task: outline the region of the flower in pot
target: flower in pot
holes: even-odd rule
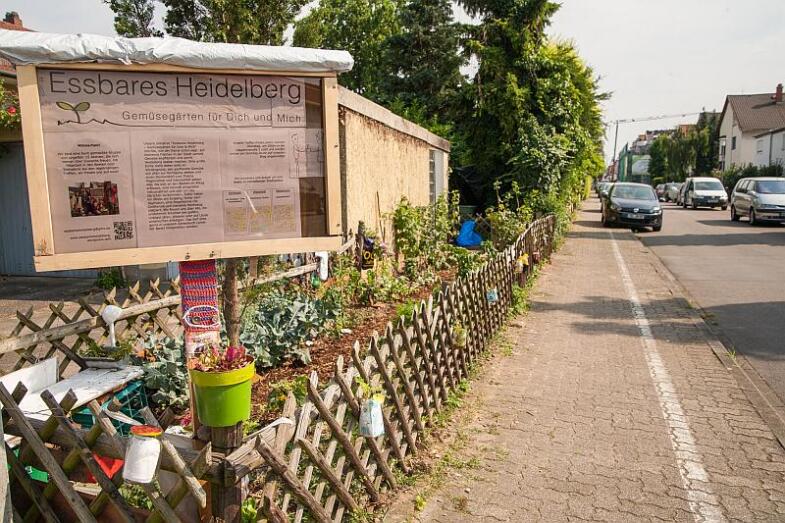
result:
[[[223,350],[215,346],[209,346],[188,362],[189,374],[193,384],[194,400],[199,420],[202,424],[212,427],[227,427],[249,419],[251,411],[251,385],[255,370],[254,360],[246,351],[245,347],[229,347]]]

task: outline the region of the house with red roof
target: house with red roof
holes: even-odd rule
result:
[[[785,100],[783,94],[783,85],[779,84],[773,93],[766,93],[742,95],[728,95],[720,117],[719,130],[719,161],[721,170],[727,170],[734,166],[739,167],[756,164],[758,159],[762,157],[767,140],[772,140],[777,133],[779,141],[785,140],[785,133],[778,133],[779,130],[785,129]],[[772,150],[777,147],[785,151],[785,143],[771,143]]]

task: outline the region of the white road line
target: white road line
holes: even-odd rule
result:
[[[695,521],[702,522],[725,522],[717,499],[710,487],[707,474],[689,426],[689,421],[683,410],[677,393],[666,368],[659,354],[654,336],[626,264],[619,248],[613,232],[609,230],[613,251],[641,338],[646,361],[657,393],[663,417],[669,427],[669,435],[683,485],[687,493],[690,505]]]

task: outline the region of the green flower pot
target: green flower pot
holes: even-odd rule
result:
[[[251,412],[251,391],[252,379],[255,373],[255,366],[252,362],[242,368],[223,372],[204,372],[193,369],[189,370],[194,392],[194,401],[199,419],[202,424],[211,427],[227,427],[232,426],[241,421],[249,419]]]

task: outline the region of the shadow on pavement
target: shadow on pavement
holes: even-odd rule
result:
[[[778,228],[782,226],[779,222],[763,222],[753,227],[749,225],[748,221],[745,218],[743,221],[735,222],[731,221],[729,218],[725,220],[697,220],[698,223],[709,226],[739,227],[745,227],[752,231],[753,231],[757,228]]]
[[[701,234],[671,235],[665,236],[661,235],[655,236],[648,236],[640,239],[649,247],[666,246],[721,246],[744,245],[760,245],[785,246],[785,230],[782,232],[776,232],[753,234],[744,234],[740,233],[709,235]]]
[[[746,356],[758,359],[785,362],[785,346],[780,342],[785,336],[785,301],[733,304],[706,308],[704,320],[721,332],[733,348]],[[596,335],[612,334],[637,338],[641,335],[633,317],[630,304],[626,299],[615,299],[604,296],[587,296],[580,301],[562,304],[532,300],[531,309],[538,312],[565,312],[584,317],[587,321],[574,321],[571,326],[579,332]],[[681,343],[704,342],[703,334],[694,328],[692,324],[683,320],[690,318],[692,306],[683,297],[646,301],[644,307],[656,338],[667,339],[676,336]]]

